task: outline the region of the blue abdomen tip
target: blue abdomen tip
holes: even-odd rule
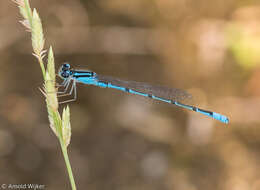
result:
[[[226,116],[213,112],[213,118],[222,122],[226,124],[230,123],[229,122],[229,120]]]

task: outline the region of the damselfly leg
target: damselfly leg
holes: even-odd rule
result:
[[[58,97],[66,96],[70,95],[68,92],[71,81],[74,81],[71,79],[66,79],[68,80],[63,80],[65,81],[64,84],[61,85],[65,88],[61,91],[57,91],[57,94],[59,94]],[[73,86],[70,87],[73,88]]]
[[[70,99],[63,101],[59,102],[59,104],[61,104],[71,102],[76,100],[77,96],[76,81],[75,80],[71,80],[73,81],[72,84],[71,88],[69,92],[69,93],[64,94],[57,97],[61,97],[64,96],[62,97],[67,96],[73,95],[72,94],[74,90],[74,97],[71,99]]]

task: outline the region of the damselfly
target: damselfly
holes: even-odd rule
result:
[[[111,77],[99,75],[94,72],[87,70],[78,70],[72,69],[68,63],[64,63],[60,68],[58,74],[63,80],[61,85],[64,86],[64,91],[60,92],[67,95],[71,95],[74,90],[74,98],[66,101],[60,102],[61,103],[65,103],[76,100],[76,93],[77,95],[76,87],[76,83],[81,83],[89,85],[92,85],[105,88],[111,88],[129,93],[146,97],[164,102],[171,104],[193,111],[203,114],[207,116],[215,119],[227,124],[230,121],[227,117],[218,113],[201,109],[193,106],[180,103],[181,101],[190,97],[188,93],[183,90],[173,88],[169,88],[161,86],[156,86],[140,82],[128,81],[118,79]],[[70,91],[69,89],[70,83],[72,83]]]

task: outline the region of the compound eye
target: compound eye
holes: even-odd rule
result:
[[[61,75],[63,78],[68,78],[70,75],[68,71],[63,72]]]
[[[62,65],[63,70],[69,70],[70,68],[70,64],[66,63]]]

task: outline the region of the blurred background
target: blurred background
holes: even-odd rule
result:
[[[78,189],[105,190],[199,190],[203,189],[220,190],[260,190],[260,130],[259,126],[260,120],[260,4],[258,0],[221,0],[215,1],[193,0],[75,0],[71,1],[53,0],[31,0],[31,7],[37,9],[42,19],[47,49],[51,44],[54,48],[56,67],[68,60],[74,68],[90,69],[100,74],[108,75],[128,80],[140,81],[184,89],[193,95],[194,105],[229,116],[230,124],[226,125],[197,113],[125,93],[109,89],[103,89],[91,86],[78,85],[78,97],[76,102],[70,103],[71,113],[72,135],[69,154]],[[0,1],[0,162],[0,183],[22,184],[27,183],[43,184],[47,190],[70,190],[70,185],[62,154],[57,139],[49,126],[44,98],[38,89],[43,83],[41,71],[36,59],[31,54],[32,50],[30,35],[18,21],[22,20],[17,7],[12,1]]]

